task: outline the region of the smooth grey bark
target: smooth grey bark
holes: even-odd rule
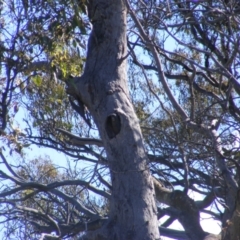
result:
[[[89,239],[113,239],[117,240],[128,239],[159,239],[159,234],[157,216],[157,211],[155,203],[154,188],[148,165],[148,158],[144,150],[143,139],[137,117],[136,116],[130,99],[127,85],[126,64],[127,53],[126,38],[126,7],[124,1],[118,0],[90,0],[88,4],[88,12],[90,20],[93,26],[88,45],[88,51],[85,69],[84,73],[81,77],[76,79],[74,86],[69,86],[68,92],[86,105],[94,120],[97,126],[106,151],[112,184],[112,190],[110,204],[109,221],[100,230],[87,233]]]

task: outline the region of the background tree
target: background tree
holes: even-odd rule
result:
[[[239,58],[239,1],[130,1],[88,1],[11,1],[1,5],[1,105],[1,140],[3,144],[1,155],[2,163],[5,167],[1,172],[2,183],[0,196],[6,239],[16,236],[21,239],[47,237],[57,238],[116,239],[159,239],[157,217],[161,222],[160,231],[161,235],[177,239],[235,239],[239,238],[239,133]],[[57,150],[70,157],[73,161],[59,171],[55,163],[40,159],[35,161],[38,172],[30,171],[33,162],[20,161],[15,165],[12,160],[18,153],[24,160],[32,144]],[[219,236],[210,235],[200,226],[200,213],[205,213],[222,224],[222,230]],[[172,230],[169,226],[177,219],[185,231]],[[202,201],[192,198],[192,193],[200,193]],[[128,88],[125,63],[128,58]],[[83,173],[83,161],[90,163]],[[156,194],[156,210],[152,183]],[[126,43],[125,38],[126,24],[128,28]],[[126,7],[129,15],[126,23]],[[166,215],[168,220],[161,221]]]

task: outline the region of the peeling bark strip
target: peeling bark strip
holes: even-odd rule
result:
[[[110,206],[109,221],[96,231],[88,232],[88,239],[143,240],[155,240],[160,238],[158,229],[157,212],[155,201],[154,189],[148,166],[148,159],[144,150],[143,140],[141,130],[130,99],[127,85],[126,66],[127,47],[126,44],[126,10],[125,2],[120,0],[88,0],[88,13],[93,26],[88,45],[88,51],[85,69],[83,76],[75,79],[79,97],[87,107],[97,126],[107,154],[112,182],[112,190],[110,202]]]

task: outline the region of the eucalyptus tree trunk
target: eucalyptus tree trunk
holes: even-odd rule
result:
[[[127,56],[126,33],[126,7],[124,1],[118,0],[90,0],[88,4],[88,13],[92,26],[92,30],[88,45],[88,52],[84,74],[75,81],[76,96],[89,110],[97,126],[106,151],[110,172],[112,184],[112,194],[110,206],[109,221],[96,232],[92,232],[89,236],[90,239],[116,239],[114,240],[133,239],[159,239],[159,235],[157,217],[157,210],[155,204],[154,190],[148,165],[148,159],[144,150],[143,140],[139,124],[130,99],[127,84],[126,64]]]

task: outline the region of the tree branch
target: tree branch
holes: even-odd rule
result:
[[[100,139],[86,138],[82,138],[75,135],[63,129],[57,128],[56,129],[56,130],[62,133],[68,137],[69,139],[68,143],[76,146],[88,144],[86,145],[97,145],[99,147],[103,147],[103,143]]]
[[[166,80],[164,72],[162,68],[162,65],[160,60],[158,54],[157,50],[152,41],[148,36],[144,30],[141,24],[136,15],[132,9],[128,1],[129,0],[126,0],[126,4],[130,13],[131,16],[141,36],[145,42],[146,45],[150,48],[154,58],[155,62],[157,66],[159,77],[160,80],[166,93],[172,104],[179,114],[185,121],[188,117],[186,113],[183,109],[178,103],[172,93]]]

